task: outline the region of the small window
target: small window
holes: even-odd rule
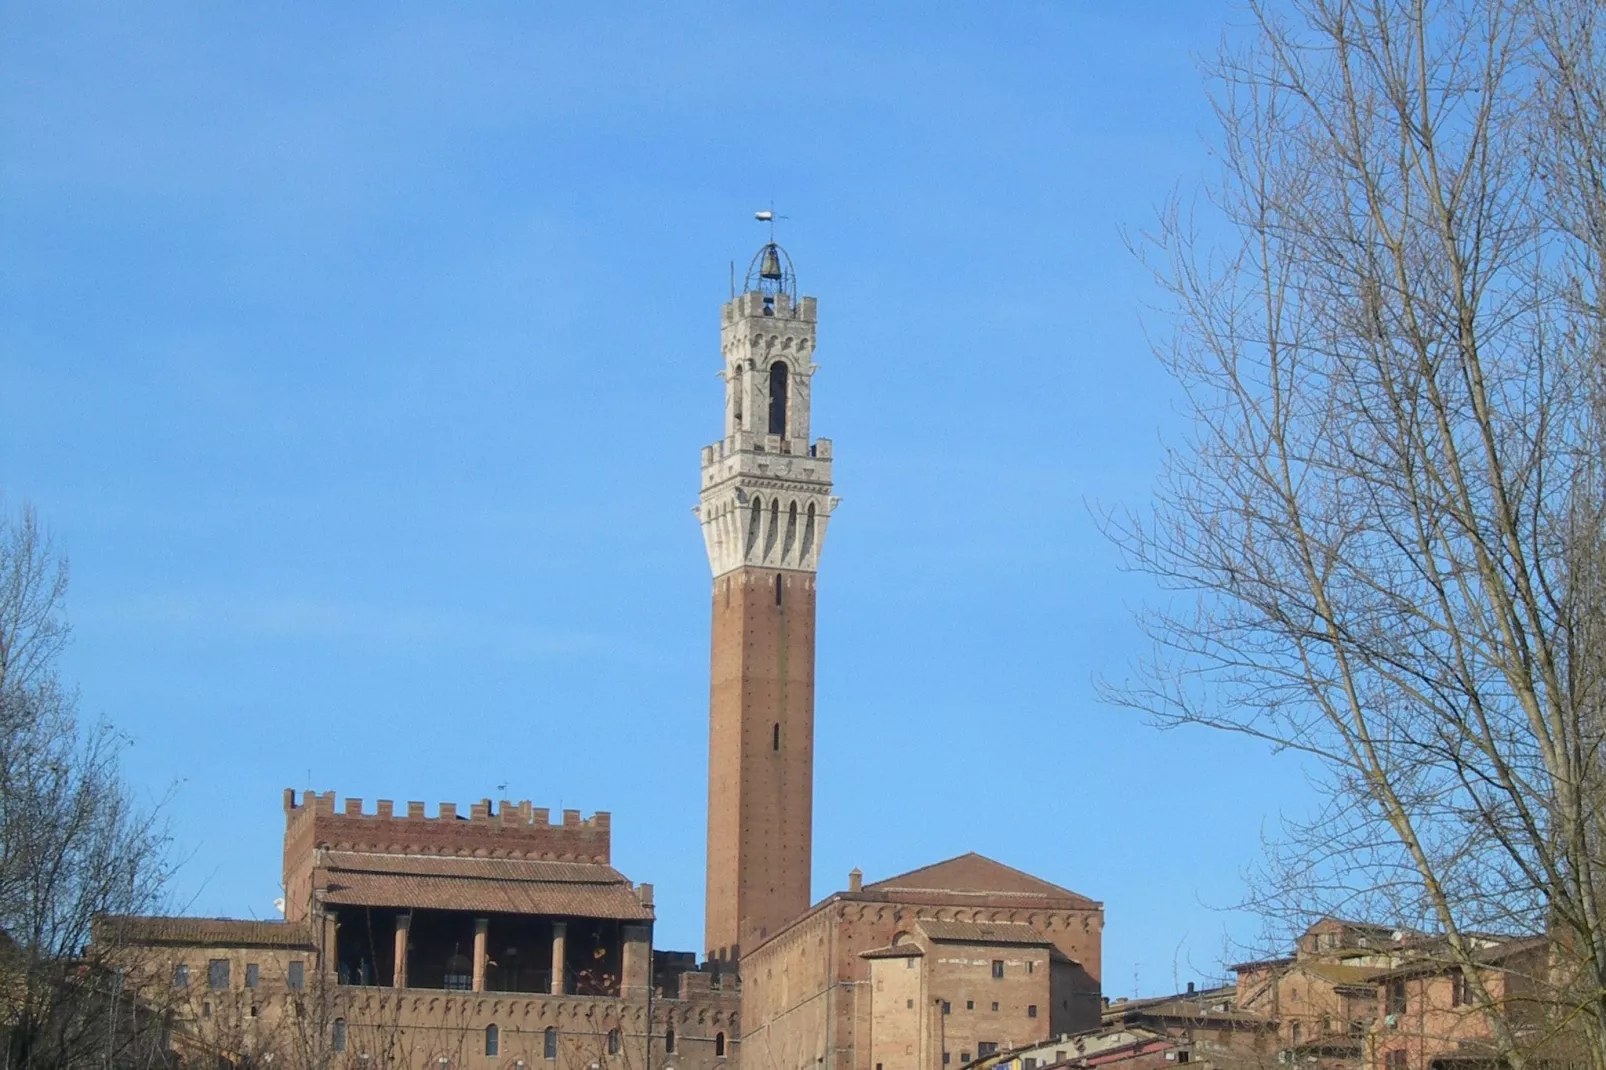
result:
[[[991,1010],[994,1012],[998,1012],[1000,1008],[1000,1003],[994,1000],[991,1004]]]
[[[951,1053],[945,1050],[942,1054],[942,1064],[946,1066],[950,1064],[951,1060]]]
[[[289,962],[287,980],[289,988],[293,990],[302,990],[305,986],[305,971],[304,962],[298,960]]]
[[[230,985],[230,964],[228,959],[213,959],[208,961],[208,987],[215,990],[229,989]]]
[[[941,1004],[941,1013],[945,1015],[951,1014],[951,1005],[949,1001],[944,1000]]]
[[[499,1054],[499,1029],[495,1023],[485,1026],[484,1047],[484,1054],[488,1056],[495,1056]]]
[[[774,594],[775,603],[778,607],[783,605],[783,590],[782,579],[778,574],[775,578]],[[776,511],[775,507],[779,502],[772,503],[772,519]]]
[[[211,1018],[212,1004],[208,1001],[202,1002],[201,1015],[204,1018]]]
[[[884,1070],[883,1064],[879,1062],[875,1064],[875,1070]]]
[[[961,1064],[968,1064],[970,1061],[970,1053],[967,1051],[961,1051]]]
[[[254,988],[258,987],[260,978],[259,965],[256,963],[249,963],[246,965],[245,982],[246,988]]]
[[[1028,974],[1034,973],[1035,969],[1035,962],[1032,960],[1027,960],[1026,966]]]
[[[1001,960],[992,960],[992,977],[995,979],[1000,979],[1004,977],[1004,962]]]
[[[618,1055],[620,1048],[620,1031],[617,1029],[611,1029],[607,1036],[607,1050],[609,1055]]]
[[[189,972],[188,965],[183,963],[174,965],[173,978],[173,987],[177,989],[187,988],[189,985]]]
[[[1176,1053],[1176,1063],[1186,1063],[1190,1062],[1190,1053],[1185,1050],[1178,1050]]]
[[[1028,1005],[1027,1010],[1027,1016],[1030,1018],[1034,1018],[1038,1017],[1038,1009],[1036,1005]]]
[[[558,1051],[558,1033],[554,1027],[547,1027],[544,1032],[543,1051],[544,1058],[548,1060],[556,1060]]]
[[[913,969],[916,961],[912,958],[907,958],[904,960],[906,969]]]
[[[676,1036],[673,1027],[666,1029],[665,1038],[665,1050],[667,1054],[675,1054]]]
[[[248,1015],[250,1018],[254,1018],[258,1017],[258,1008],[257,1004],[253,1003],[249,1005]]]
[[[344,1018],[336,1018],[333,1023],[331,1034],[331,1050],[335,1052],[345,1052],[347,1044],[347,1027]]]
[[[966,1000],[966,1009],[973,1011],[975,1005],[973,1000]],[[968,1058],[964,1061],[969,1062]]]
[[[910,999],[906,999],[906,1009],[913,1009],[914,1003],[913,998],[908,998]]]
[[[1056,1050],[1055,1055],[1055,1063],[1064,1063],[1067,1059],[1067,1052],[1064,1050]]]
[[[1451,1006],[1461,1006],[1469,1003],[1467,980],[1465,976],[1460,970],[1452,971],[1450,976],[1451,986]]]
[[[1037,1059],[1030,1057],[1026,1057],[1022,1059],[1023,1066],[1023,1070],[1036,1070],[1037,1064]]]
[[[725,1057],[726,1051],[726,1040],[724,1032],[717,1032],[715,1036],[715,1056],[721,1058]]]
[[[1396,979],[1388,982],[1386,1000],[1386,1013],[1396,1015],[1406,1013],[1406,982],[1402,979]]]
[[[982,1041],[977,1041],[977,1058],[984,1058],[996,1054],[998,1046],[996,1042]]]
[[[1290,1028],[1290,1035],[1291,1043],[1296,1046],[1300,1044],[1302,1030],[1300,1022],[1296,1020],[1291,1023]]]

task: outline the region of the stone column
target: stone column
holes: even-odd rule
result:
[[[411,917],[410,913],[401,913],[396,916],[396,925],[394,939],[393,987],[399,989],[407,987],[407,974],[406,961],[408,948],[410,923]]]
[[[564,994],[566,990],[565,982],[566,940],[567,923],[563,921],[554,921],[553,926],[552,953],[551,994],[558,995]]]
[[[483,992],[485,989],[487,954],[488,918],[476,918],[475,923],[472,988],[476,992]]]

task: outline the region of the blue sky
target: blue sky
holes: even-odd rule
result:
[[[508,797],[613,814],[615,864],[658,888],[660,947],[701,947],[709,574],[694,517],[699,447],[720,434],[718,315],[733,258],[741,268],[765,236],[751,212],[774,203],[804,291],[821,301],[814,432],[835,439],[840,496],[820,579],[814,895],[828,894],[858,865],[870,880],[974,849],[1106,902],[1106,993],[1154,992],[1213,975],[1254,923],[1230,912],[1268,822],[1305,804],[1299,770],[1243,741],[1155,730],[1095,698],[1098,674],[1122,678],[1141,647],[1131,608],[1158,596],[1146,580],[1120,573],[1089,506],[1147,501],[1164,440],[1186,430],[1143,332],[1155,291],[1121,239],[1207,175],[1210,122],[1198,61],[1241,14],[1217,2],[1065,3],[1046,4],[698,5],[7,5],[0,9],[0,492],[38,507],[72,557],[75,640],[66,662],[87,714],[107,716],[132,737],[127,770],[150,798],[166,795],[184,862],[174,901],[196,912],[267,917],[279,892],[280,791],[289,785],[405,802]]]

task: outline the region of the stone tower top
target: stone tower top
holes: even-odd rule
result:
[[[816,299],[797,296],[789,257],[772,241],[759,250],[749,271],[745,290],[723,306],[721,323],[722,367],[719,375],[725,386],[724,437],[702,451],[701,499],[697,508],[713,573],[716,577],[745,564],[815,572],[829,517],[838,500],[831,496],[831,440],[810,438],[810,404],[817,326]]]

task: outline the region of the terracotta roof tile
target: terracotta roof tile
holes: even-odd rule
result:
[[[332,905],[354,905],[633,920],[652,920],[652,908],[644,906],[628,882],[545,881],[475,877],[333,871],[325,900]]]
[[[309,929],[301,924],[226,918],[139,916],[107,916],[96,919],[94,941],[105,944],[173,944],[226,947],[267,947],[311,949],[317,947]]]
[[[981,923],[922,920],[916,924],[933,941],[1007,945],[1040,946],[1051,946],[1051,941],[1029,924],[1018,922],[993,922]]]
[[[859,957],[867,959],[883,959],[914,958],[923,957],[924,952],[918,945],[911,943],[905,943],[869,950],[861,953]]]

